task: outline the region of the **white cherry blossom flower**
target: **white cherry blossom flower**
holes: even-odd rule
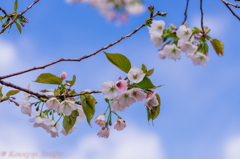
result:
[[[60,102],[54,97],[52,98],[51,98],[44,104],[46,104],[46,108],[48,109],[52,109],[57,111],[58,110],[60,106]]]
[[[75,129],[80,128],[78,126],[74,125],[68,132],[68,134],[72,133]],[[61,132],[59,132],[66,136],[66,132],[64,128],[63,128]]]
[[[56,125],[56,121],[52,120],[50,122],[49,129],[46,131],[51,134],[51,137],[56,138],[54,137],[59,137],[58,128],[59,130],[59,124],[57,123]]]
[[[177,46],[181,48],[181,51],[188,53],[192,53],[194,48],[192,47],[195,46],[195,44],[194,46],[191,42],[187,41],[184,41],[180,39],[178,42]]]
[[[130,91],[126,91],[122,93],[119,97],[119,104],[123,107],[128,107],[134,103],[136,102],[135,97],[134,99],[131,95],[131,92]]]
[[[36,117],[34,118],[29,119],[30,122],[34,123],[33,127],[41,127],[46,130],[46,131],[50,129],[50,121],[47,115],[46,115],[42,113],[39,112],[41,111],[36,111],[38,112],[34,112],[33,115]]]
[[[19,105],[21,109],[21,111],[23,114],[27,114],[27,115],[31,116],[32,110],[32,103],[30,103],[30,102],[26,100],[21,100],[23,101],[20,101]]]
[[[150,38],[152,42],[153,42],[156,47],[160,47],[162,45],[163,41],[163,40],[160,36],[156,36],[154,33],[150,33]]]
[[[167,55],[162,49],[158,54],[159,58],[161,59],[165,59]]]
[[[145,73],[144,75],[143,71],[136,67],[134,67],[130,69],[127,75],[128,79],[132,82],[137,83],[141,82],[145,76]]]
[[[29,99],[31,95],[31,94],[24,92],[24,95],[23,100],[28,101],[26,100],[30,100]],[[26,87],[27,90],[31,90],[30,87],[30,82]]]
[[[123,130],[126,126],[125,120],[121,119],[117,119],[117,120],[114,126],[114,129],[117,129],[119,131]]]
[[[155,36],[161,37],[162,36],[165,25],[165,22],[161,20],[155,21],[157,20],[153,20],[151,25],[151,29],[150,27],[149,30],[150,35],[153,34]]]
[[[181,40],[186,41],[188,41],[192,34],[192,30],[191,29],[186,27],[185,25],[181,25],[177,31],[176,30],[176,34]]]
[[[170,45],[166,45],[163,50],[166,55],[167,55],[169,59],[177,59],[179,56],[180,58],[181,50],[174,44]]]
[[[146,98],[147,94],[145,92],[141,91],[142,90],[138,88],[134,88],[130,90],[130,93],[132,97],[136,100],[138,101],[136,102],[139,102]]]
[[[65,100],[61,102],[60,105],[59,110],[58,108],[58,113],[63,113],[67,116],[71,115],[72,111],[77,109],[78,107],[77,103],[76,105],[74,101]]]
[[[187,52],[186,55],[187,56],[189,60],[191,60],[193,55],[196,53],[198,47],[196,45],[192,45],[192,52]]]
[[[108,81],[104,82],[100,89],[104,95],[105,98],[110,99],[111,99],[117,96],[118,94],[118,90],[114,83],[111,81]]]
[[[122,112],[126,110],[126,107],[120,105],[119,100],[119,96],[117,97],[115,97],[111,103],[111,109],[114,111],[118,111],[118,110]]]
[[[82,105],[78,105],[78,109],[77,110],[79,115],[78,115],[77,119],[77,123],[80,123],[84,121],[85,117],[86,117],[84,112],[82,108]]]
[[[126,81],[121,79],[121,81],[120,79],[117,83],[116,81],[116,86],[118,90],[120,93],[126,91],[127,89],[127,82]]]
[[[105,115],[100,115],[96,117],[94,121],[94,122],[100,126],[101,127],[105,127],[106,126],[106,122]]]
[[[100,137],[107,138],[109,137],[109,128],[107,127],[103,127],[98,133],[97,135]]]
[[[144,11],[144,5],[143,5],[140,3],[135,3],[133,4],[128,4],[126,7],[127,12],[128,12],[133,15],[141,13]]]
[[[154,93],[149,94],[145,101],[145,106],[147,106],[150,110],[154,107],[158,106],[158,104],[159,104],[157,99],[156,98],[156,92],[152,92]]]
[[[194,65],[196,65],[200,64],[204,67],[206,67],[206,62],[209,62],[210,60],[208,57],[200,52],[195,53],[197,54],[192,55],[192,58],[191,58],[193,61]]]

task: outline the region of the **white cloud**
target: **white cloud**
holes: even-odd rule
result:
[[[213,38],[217,37],[218,38],[224,34],[225,33],[227,33],[227,31],[226,31],[231,25],[230,21],[228,16],[219,14],[216,13],[216,16],[210,15],[204,15],[203,24],[211,29],[209,35]],[[194,27],[202,28],[201,27],[201,17],[199,16],[191,16],[194,18],[190,19],[189,24],[191,28]]]
[[[112,159],[148,159],[146,158],[153,159],[163,159],[163,151],[159,137],[159,135],[149,131],[144,131],[137,128],[132,125],[128,125],[126,129],[122,131],[117,131],[113,129],[110,130],[110,137],[107,139],[99,138],[96,134],[92,134],[85,136],[79,140],[78,146],[71,152],[72,156],[69,158],[96,159],[104,159],[108,156],[111,156]]]
[[[15,62],[16,56],[16,51],[13,45],[9,42],[2,40],[0,40],[0,57],[1,55],[0,62],[0,67],[5,67],[10,65],[13,64],[14,60]]]
[[[240,157],[240,135],[235,137],[234,137],[228,140],[225,146],[225,158],[228,159],[239,159]]]

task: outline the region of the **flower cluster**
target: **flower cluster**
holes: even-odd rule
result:
[[[158,55],[160,59],[164,59],[168,56],[168,59],[180,59],[181,57],[181,52],[186,52],[186,56],[191,60],[193,61],[194,65],[196,65],[200,64],[204,67],[206,66],[206,62],[210,61],[208,57],[207,58],[208,52],[208,47],[201,33],[201,30],[195,28],[195,30],[192,30],[185,25],[181,25],[178,30],[175,26],[171,25],[171,29],[164,29],[165,25],[164,21],[161,20],[157,21],[153,20],[151,26],[151,28],[149,28],[150,37],[156,47],[160,47],[166,40],[167,38],[171,38],[170,39],[160,50],[158,54]],[[201,42],[200,43],[199,45],[197,41],[193,41],[196,39]],[[207,38],[211,38],[208,35]]]
[[[109,130],[108,125],[111,126],[111,113],[115,114],[118,118],[113,128],[119,130],[117,131],[123,130],[126,126],[125,120],[118,116],[116,112],[121,110],[121,112],[125,111],[127,107],[130,107],[133,103],[143,101],[145,98],[145,106],[147,106],[150,110],[154,107],[157,107],[159,103],[157,99],[156,98],[156,93],[151,90],[142,90],[138,87],[138,83],[142,82],[142,81],[146,75],[143,71],[136,67],[132,67],[129,71],[124,81],[120,76],[118,81],[117,82],[107,81],[103,83],[100,90],[101,90],[109,105],[110,113],[109,111],[109,116],[106,121],[105,113],[107,112],[108,108],[103,115],[99,115],[95,120],[95,124],[96,122],[102,128],[98,134],[98,136],[106,138],[110,137],[109,136]],[[108,102],[111,101],[111,104]]]
[[[141,1],[142,0],[65,0],[70,3],[75,2],[82,2],[89,3],[100,10],[100,12],[104,15],[110,20],[116,19],[120,19],[123,21],[125,21],[127,17],[127,15],[133,15],[141,13],[144,11],[144,6]]]

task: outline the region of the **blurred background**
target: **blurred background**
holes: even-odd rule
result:
[[[158,50],[150,40],[147,26],[131,37],[110,48],[105,52],[114,53],[121,53],[129,58],[133,66],[140,68],[143,62],[148,69],[155,68],[155,73],[150,77],[154,85],[166,84],[156,90],[161,98],[161,109],[160,114],[154,122],[154,126],[147,121],[146,109],[143,102],[134,104],[123,113],[119,113],[122,118],[126,120],[127,126],[123,131],[117,131],[111,127],[109,139],[98,138],[97,134],[100,129],[92,120],[92,128],[88,126],[86,119],[83,123],[76,125],[80,128],[66,137],[60,134],[59,138],[53,138],[41,128],[33,128],[33,124],[28,121],[30,117],[21,113],[20,108],[11,103],[6,102],[0,103],[0,153],[7,152],[7,156],[1,158],[8,158],[9,152],[22,153],[38,153],[38,158],[42,158],[42,152],[53,153],[57,151],[62,153],[64,159],[103,159],[107,158],[116,159],[193,159],[240,159],[240,106],[239,102],[240,80],[240,63],[239,32],[240,23],[230,12],[220,0],[203,1],[204,19],[204,25],[211,29],[209,35],[222,41],[225,46],[224,57],[218,57],[210,45],[209,56],[210,60],[205,68],[201,66],[196,66],[182,53],[181,60],[162,60],[157,57]],[[147,5],[154,5],[155,9],[168,13],[166,17],[159,17],[155,19],[165,21],[167,28],[171,23],[178,27],[183,22],[186,0],[158,1],[144,1],[142,7],[137,14],[129,14],[117,16],[117,19],[111,20],[99,9],[88,3],[71,3],[63,0],[53,1],[41,1],[24,14],[29,21],[20,35],[14,25],[10,33],[6,32],[0,36],[0,75],[5,75],[37,66],[43,65],[61,58],[78,58],[91,53],[128,34],[145,22],[149,15]],[[119,76],[125,77],[126,74],[111,64],[102,52],[81,62],[62,62],[42,70],[33,71],[25,74],[9,78],[4,80],[24,87],[31,82],[31,89],[35,91],[54,88],[54,86],[45,85],[32,82],[42,73],[51,73],[59,76],[62,71],[68,72],[68,81],[74,74],[78,77],[74,87],[78,93],[85,89],[99,90],[104,81],[117,81]],[[200,27],[200,2],[190,0],[189,4],[187,24],[192,28],[195,26]],[[103,114],[107,106],[102,94],[94,94],[97,101],[96,110],[96,115]],[[13,11],[14,0],[1,0],[0,6],[9,13]],[[30,0],[19,0],[19,6],[18,11],[22,11],[34,1]],[[16,96],[18,102],[24,97],[22,92]],[[3,86],[3,93],[8,92],[9,88]],[[240,11],[234,8],[238,15]]]

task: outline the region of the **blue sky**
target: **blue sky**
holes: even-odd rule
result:
[[[96,135],[100,128],[92,122],[93,128],[89,127],[86,121],[78,125],[79,129],[66,137],[62,135],[58,138],[53,139],[43,130],[39,128],[33,128],[28,116],[22,114],[19,108],[6,102],[0,104],[0,125],[1,129],[0,136],[0,153],[4,151],[27,152],[37,152],[40,158],[43,151],[51,153],[57,151],[64,153],[62,158],[100,159],[105,158],[117,159],[121,158],[130,159],[136,158],[141,159],[149,158],[154,159],[210,159],[214,158],[223,159],[240,159],[240,109],[239,105],[240,77],[239,51],[238,42],[240,34],[238,30],[240,23],[219,0],[203,1],[204,7],[204,25],[211,27],[210,36],[219,39],[225,44],[224,57],[218,57],[210,45],[209,57],[211,61],[207,63],[207,67],[196,66],[182,54],[181,60],[162,60],[157,57],[157,49],[150,40],[147,27],[141,30],[130,38],[110,48],[106,52],[123,54],[129,58],[133,66],[138,67],[143,63],[150,69],[155,67],[155,72],[150,78],[155,85],[164,84],[166,86],[156,89],[162,100],[160,116],[154,121],[154,128],[147,120],[146,109],[143,102],[135,104],[119,115],[126,120],[127,128],[119,133],[111,127],[109,139],[102,139]],[[25,14],[30,23],[26,24],[21,36],[14,26],[10,33],[1,34],[0,39],[0,74],[3,75],[27,69],[34,66],[40,66],[61,58],[78,58],[93,52],[106,45],[129,33],[142,24],[149,15],[148,11],[129,18],[128,22],[120,26],[108,21],[94,8],[89,5],[69,4],[62,0],[60,1],[41,1]],[[32,82],[42,73],[52,73],[59,76],[62,71],[67,71],[70,80],[74,74],[78,77],[74,88],[79,92],[85,89],[98,90],[104,81],[116,81],[120,75],[125,78],[126,74],[114,66],[108,61],[102,52],[90,58],[79,62],[62,62],[42,70],[35,71],[7,79],[6,80],[24,87],[31,82],[32,90],[36,91],[43,88],[49,89],[53,87]],[[146,6],[154,5],[157,10],[168,13],[167,18],[156,17],[165,21],[167,27],[172,23],[178,27],[184,19],[185,1],[176,1],[145,1]],[[199,1],[190,1],[187,23],[190,27],[200,26],[200,18]],[[98,102],[96,106],[97,114],[102,114],[107,106],[102,94],[96,94],[95,97]],[[8,12],[12,11],[14,0],[2,0],[0,6]],[[19,10],[23,10],[33,2],[30,0],[19,0]],[[16,98],[20,101],[24,93],[19,93]],[[2,91],[6,92],[10,88],[4,87]],[[240,14],[239,10],[234,11]]]

